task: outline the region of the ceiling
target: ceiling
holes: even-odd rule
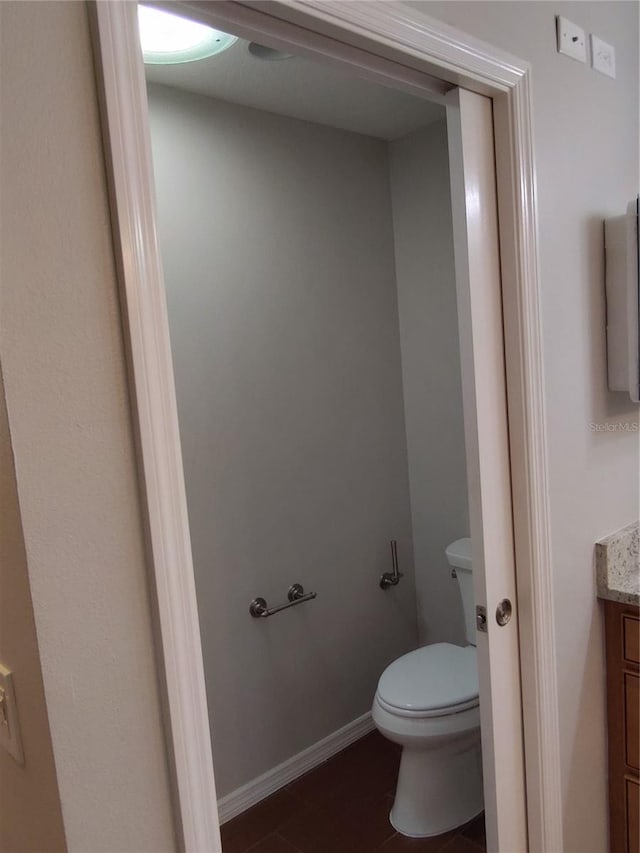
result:
[[[444,107],[422,98],[365,80],[302,57],[270,61],[257,58],[248,51],[249,42],[239,39],[232,47],[222,53],[204,60],[178,65],[145,65],[147,80],[230,102],[388,140],[396,139],[445,117]]]

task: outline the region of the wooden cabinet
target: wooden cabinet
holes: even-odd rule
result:
[[[605,620],[607,677],[609,776],[610,824],[610,853],[637,853],[640,849],[640,783],[639,778],[640,756],[640,611],[638,607],[605,600]]]

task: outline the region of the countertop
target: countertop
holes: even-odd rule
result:
[[[595,545],[597,593],[599,598],[635,605],[640,605],[640,576],[639,523],[636,522],[598,541]]]

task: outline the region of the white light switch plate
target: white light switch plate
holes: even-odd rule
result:
[[[557,24],[557,48],[558,52],[563,54],[583,63],[586,62],[586,39],[584,30],[572,22],[561,16],[557,16],[556,20]]]
[[[24,760],[13,680],[12,673],[9,669],[0,664],[0,746],[7,750],[18,763],[23,764]]]
[[[591,46],[591,64],[593,69],[614,79],[616,75],[615,64],[615,50],[613,46],[607,43],[595,35],[590,34]]]

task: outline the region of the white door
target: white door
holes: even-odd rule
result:
[[[486,609],[486,625],[476,631],[480,688],[480,700],[487,841],[488,850],[503,853],[524,853],[527,849],[524,761],[512,513],[497,207],[492,108],[492,99],[464,90],[456,90],[447,109],[462,380],[475,597],[476,604]],[[496,613],[501,601],[508,601],[514,609],[505,625],[505,610]]]

